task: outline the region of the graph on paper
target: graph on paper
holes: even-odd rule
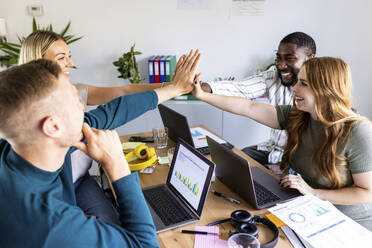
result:
[[[313,247],[326,248],[338,248],[361,247],[371,247],[372,239],[372,235],[369,230],[357,223],[341,212],[333,205],[327,201],[323,201],[311,195],[305,195],[290,201],[271,208],[268,210],[286,224]]]

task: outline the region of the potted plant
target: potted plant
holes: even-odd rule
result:
[[[116,66],[120,74],[118,78],[128,79],[132,83],[140,83],[142,79],[141,75],[139,71],[135,56],[138,55],[142,54],[142,53],[138,51],[134,51],[135,45],[134,43],[131,47],[129,52],[123,54],[118,60],[113,62],[113,65]]]
[[[9,67],[13,65],[18,64],[19,55],[21,47],[22,44],[25,39],[25,37],[19,37],[18,35],[18,38],[19,44],[15,43],[5,42],[0,42],[0,50],[6,55],[0,55],[0,65],[3,66]],[[65,28],[59,33],[65,41],[68,44],[72,43],[82,38],[82,36],[76,38],[72,35],[68,35],[67,32],[69,30],[71,23],[71,21],[69,21]],[[45,27],[41,27],[41,26],[37,24],[35,18],[33,18],[32,25],[32,32],[33,32],[37,30],[44,30],[53,31],[53,28],[51,24]]]

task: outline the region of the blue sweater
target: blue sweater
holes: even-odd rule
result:
[[[74,149],[70,149],[61,168],[55,172],[47,172],[34,166],[15,153],[8,142],[0,139],[0,247],[64,247],[158,247],[157,238],[155,228],[140,187],[137,173],[133,173],[113,183],[119,205],[120,219],[122,226],[107,223],[93,217],[87,218],[81,209],[77,206],[72,179],[70,154]],[[89,125],[98,129],[113,129],[131,120],[149,110],[156,108],[159,99],[153,90],[141,93],[120,97],[85,114],[85,120]]]

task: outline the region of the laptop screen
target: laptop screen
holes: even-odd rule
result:
[[[179,141],[173,158],[171,168],[168,177],[167,184],[174,190],[199,214],[200,214],[209,188],[210,182],[214,167],[214,164],[186,143]]]

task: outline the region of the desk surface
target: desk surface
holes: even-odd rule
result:
[[[188,229],[193,230],[196,225],[202,226],[214,221],[222,219],[229,218],[230,213],[235,210],[242,209],[249,211],[253,215],[259,215],[262,217],[268,212],[266,209],[256,210],[244,200],[225,186],[217,178],[216,181],[211,183],[211,188],[219,192],[224,193],[232,197],[241,201],[241,205],[234,204],[212,194],[208,194],[201,218],[198,222],[183,226],[178,228],[163,232],[158,234],[158,241],[161,247],[170,247],[174,248],[181,247],[194,247],[194,235],[184,234],[179,232],[183,229]],[[139,174],[140,182],[142,188],[154,185],[165,183],[169,169],[169,165],[158,165],[153,174],[149,175],[143,174]],[[273,235],[269,229],[262,225],[258,224],[259,232],[259,239],[262,244],[272,239]],[[230,223],[219,224],[220,234],[220,239],[228,240],[228,230],[234,230]],[[279,240],[276,247],[280,248],[289,247],[293,247],[288,240],[283,232],[280,229]],[[249,161],[251,165],[266,169],[237,148],[233,148],[235,152]],[[168,147],[174,147],[175,143],[169,139],[167,148],[158,150],[156,151],[158,156],[167,156],[166,152]],[[122,142],[127,142],[131,135],[120,136]],[[138,133],[137,136],[152,135],[149,133]],[[200,126],[207,129],[206,126]],[[210,159],[210,155],[206,157]],[[151,143],[147,145],[151,146]]]

